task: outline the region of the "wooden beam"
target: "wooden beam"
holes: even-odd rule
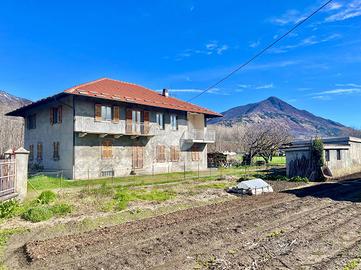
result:
[[[102,134],[99,134],[99,137],[102,138],[106,137],[108,134],[106,133]]]
[[[80,133],[79,134],[80,139],[81,138],[86,136],[88,134],[86,132],[82,132]]]
[[[124,135],[122,134],[118,134],[114,135],[114,138],[117,139],[121,137],[122,136]]]

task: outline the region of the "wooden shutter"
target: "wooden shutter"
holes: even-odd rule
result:
[[[197,147],[194,145],[193,144],[191,151],[192,149],[192,161],[199,161],[199,151],[198,147]]]
[[[106,159],[107,158],[112,158],[112,141],[110,140],[106,140],[102,142],[102,158]]]
[[[149,111],[145,111],[143,112],[144,122],[144,134],[148,134],[149,132],[149,125],[150,115]]]
[[[144,154],[144,148],[140,146],[136,147],[138,148],[138,168],[143,168],[144,162],[143,158]]]
[[[62,123],[62,106],[60,106],[57,108],[58,112],[58,123]]]
[[[96,121],[100,121],[102,120],[101,111],[101,104],[95,104],[95,119]]]
[[[119,123],[120,115],[120,107],[118,106],[113,106],[113,122],[115,123]]]
[[[173,161],[174,162],[179,161],[179,150],[177,146],[172,146],[171,149],[171,161]]]
[[[34,158],[34,145],[30,145],[29,148],[29,153],[30,151],[29,156],[29,160],[31,160],[31,162]]]
[[[55,161],[56,157],[56,142],[53,142],[53,158]]]
[[[49,112],[50,114],[50,124],[53,125],[54,123],[54,108],[50,108]]]
[[[126,112],[126,131],[127,133],[131,133],[132,131],[132,111],[131,109],[127,109]]]
[[[37,160],[39,160],[39,161],[43,159],[42,156],[43,158],[43,148],[41,143],[38,143],[37,148]]]
[[[144,150],[142,146],[133,146],[132,153],[132,163],[133,169],[142,168],[143,168],[144,162],[143,158],[144,154]]]

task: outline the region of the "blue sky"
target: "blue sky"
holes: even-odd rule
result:
[[[323,3],[319,0],[306,0],[292,1],[280,0],[228,1],[195,1],[191,0],[167,1],[64,1],[1,1],[0,16],[0,88],[15,95],[35,100],[55,93],[77,84],[103,77],[107,77],[137,83],[153,89],[170,88],[172,95],[187,100],[215,82],[257,52]],[[221,112],[232,107],[262,100],[270,96],[277,96],[297,107],[351,126],[361,128],[361,0],[335,0],[332,4],[267,53],[230,79],[192,102]]]

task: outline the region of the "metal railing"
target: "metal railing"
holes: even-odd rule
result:
[[[209,130],[203,129],[205,130],[197,129],[191,129],[186,132],[185,137],[186,140],[192,140],[211,141],[215,141],[215,131],[213,130]]]
[[[5,196],[11,194],[15,192],[15,183],[16,175],[15,164],[15,160],[13,159],[3,159],[5,160],[0,160],[0,197]]]
[[[131,122],[133,123],[126,123],[125,128],[125,133],[131,135],[150,135],[150,124],[149,122],[145,123],[143,122],[137,123]]]

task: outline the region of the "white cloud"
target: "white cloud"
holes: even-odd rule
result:
[[[280,25],[295,24],[305,19],[305,16],[300,14],[301,13],[297,10],[288,10],[288,11],[279,17],[277,18],[272,18],[270,21],[275,24]]]
[[[195,93],[202,92],[202,90],[198,89],[188,88],[190,89],[169,89],[170,92],[176,92],[191,93]]]
[[[255,89],[269,89],[274,88],[274,87],[273,83],[269,83],[271,84],[267,84],[256,86]]]
[[[324,100],[328,100],[332,99],[333,96],[348,95],[361,93],[361,88],[336,88],[338,89],[334,89],[318,92],[309,95],[312,96],[312,99]]]
[[[326,9],[327,11],[336,10],[340,9],[343,5],[341,3],[335,2],[333,2],[329,4]]]
[[[336,86],[339,86],[344,87],[344,86],[348,87],[361,88],[361,84],[349,83],[345,84],[336,84]]]
[[[344,8],[340,7],[336,9],[338,11],[337,12],[329,16],[325,19],[325,22],[330,22],[341,21],[352,18],[356,17],[361,16],[361,1],[359,0],[352,0],[354,1],[350,1]]]
[[[220,45],[218,41],[210,41],[209,43],[205,44],[203,49],[188,49],[176,55],[176,56],[175,60],[179,61],[185,59],[183,58],[188,58],[194,55],[200,55],[198,54],[209,55],[214,55],[212,54],[222,55],[225,51],[229,49],[229,45],[225,44]]]
[[[258,39],[257,41],[251,42],[249,45],[249,47],[254,48],[258,47],[260,45],[260,41]]]

